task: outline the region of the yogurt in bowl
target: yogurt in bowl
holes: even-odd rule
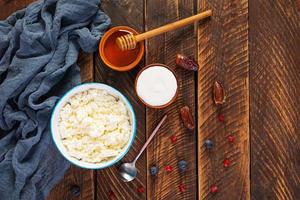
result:
[[[136,129],[136,118],[132,107],[128,100],[117,90],[107,85],[98,83],[86,83],[78,86],[72,89],[63,96],[57,104],[52,114],[51,121],[51,129],[53,140],[57,147],[64,157],[72,163],[82,168],[95,169],[100,169],[108,167],[114,164],[124,157],[128,151],[134,140]]]
[[[135,87],[138,98],[148,107],[153,108],[159,109],[160,108],[164,108],[168,106],[175,101],[178,93],[178,82],[175,73],[172,69],[165,65],[161,64],[151,64],[142,69],[138,74],[135,81]]]

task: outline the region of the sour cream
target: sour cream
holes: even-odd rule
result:
[[[142,101],[147,104],[154,107],[163,106],[167,104],[172,101],[176,94],[178,85],[177,86],[177,81],[175,76],[172,71],[167,68],[163,66],[152,66],[143,70],[137,78],[136,87],[137,94]]]

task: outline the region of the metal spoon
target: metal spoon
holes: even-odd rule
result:
[[[120,166],[119,170],[119,174],[121,178],[124,182],[129,182],[135,179],[137,175],[137,170],[135,166],[136,163],[139,158],[144,151],[155,135],[158,131],[161,126],[166,119],[167,117],[167,115],[165,115],[156,127],[144,145],[137,156],[136,157],[133,162],[129,163],[124,163]]]

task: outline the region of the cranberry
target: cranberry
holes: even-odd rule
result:
[[[222,122],[225,120],[225,116],[223,114],[219,114],[221,115],[218,115],[218,119],[221,123]]]
[[[170,139],[172,143],[176,143],[177,139],[176,135],[172,135],[170,138]]]
[[[227,159],[226,158],[223,162],[223,166],[226,168],[230,165],[230,161]]]
[[[165,167],[166,172],[167,171],[170,172],[173,170],[173,167],[169,165]]]
[[[234,138],[235,140],[234,136],[230,135],[227,137],[229,143],[230,143],[234,142]]]
[[[114,192],[112,191],[109,192],[109,197],[110,199],[114,199],[116,197]]]
[[[181,183],[178,187],[180,192],[183,193],[185,190],[185,186],[182,184]]]
[[[140,193],[144,193],[145,190],[142,186],[138,188],[137,191]]]
[[[219,190],[218,189],[216,185],[212,185],[210,189],[210,192],[214,194],[215,193]]]

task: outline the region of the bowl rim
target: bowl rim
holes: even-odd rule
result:
[[[74,165],[85,169],[103,169],[109,167],[110,167],[120,161],[128,152],[132,146],[136,136],[136,131],[137,127],[136,122],[136,115],[134,110],[131,104],[127,98],[118,90],[113,87],[106,84],[100,83],[93,82],[89,83],[83,83],[72,88],[65,93],[58,101],[55,106],[52,110],[50,122],[50,129],[52,140],[60,153],[64,158]],[[54,134],[54,118],[56,113],[60,113],[57,110],[60,105],[64,103],[66,96],[71,95],[71,92],[75,94],[77,89],[82,87],[101,89],[106,90],[110,93],[120,97],[125,104],[132,118],[132,128],[131,135],[128,142],[127,146],[120,154],[110,161],[103,164],[100,164],[90,163],[78,160],[69,155],[67,151],[62,151],[60,147],[57,143],[57,140],[61,140],[61,138],[53,135],[57,135],[59,134]],[[89,167],[84,164],[89,164],[94,165],[93,167]],[[75,160],[76,162],[72,161],[71,159]]]
[[[165,108],[174,103],[178,96],[179,85],[178,78],[174,70],[170,67],[164,64],[158,63],[154,63],[150,64],[141,69],[136,76],[135,81],[135,91],[139,100],[145,105],[150,108],[156,109],[160,109]],[[171,71],[173,74],[176,80],[177,85],[176,92],[173,98],[167,103],[162,105],[156,106],[151,105],[145,102],[139,95],[137,91],[137,83],[138,79],[142,72],[149,68],[154,67],[156,66],[159,66],[164,67]]]
[[[104,51],[104,45],[108,38],[114,33],[119,30],[124,30],[132,32],[135,35],[139,34],[139,32],[132,28],[128,26],[116,26],[111,28],[105,33],[100,41],[98,50],[100,58],[101,58],[105,65],[114,70],[123,72],[124,71],[128,71],[136,67],[142,59],[145,51],[144,42],[139,42],[140,48],[140,49],[136,58],[133,62],[126,66],[120,67],[118,67],[109,62],[106,57]]]

